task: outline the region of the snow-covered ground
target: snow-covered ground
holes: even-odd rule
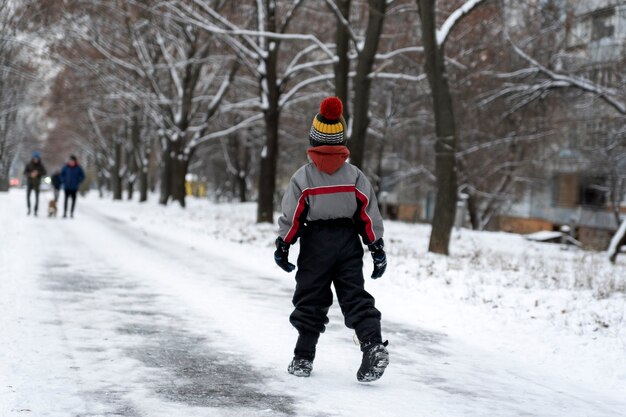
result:
[[[626,327],[625,316],[626,258],[610,266],[606,256],[526,241],[520,236],[497,233],[454,232],[451,257],[442,257],[426,253],[429,227],[387,222],[386,235],[390,266],[383,279],[365,283],[383,314],[384,337],[390,340],[391,364],[382,380],[368,385],[355,382],[361,355],[350,331],[344,327],[338,307],[331,309],[331,323],[320,341],[312,378],[298,379],[286,373],[296,336],[288,321],[295,276],[275,267],[272,256],[275,226],[254,224],[254,205],[217,204],[189,199],[189,208],[100,200],[94,195],[79,200],[76,220],[25,217],[23,190],[0,194],[0,416],[358,416],[626,416]],[[290,257],[297,257],[297,244]],[[366,257],[367,273],[372,269]]]

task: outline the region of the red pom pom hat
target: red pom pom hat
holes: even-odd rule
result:
[[[342,116],[343,109],[343,105],[341,101],[338,97],[328,97],[320,103],[320,111],[314,118],[310,131],[310,142],[312,146],[335,145],[345,145],[345,140],[344,134],[345,128],[345,122]]]

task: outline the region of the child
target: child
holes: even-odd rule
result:
[[[370,182],[358,168],[346,162],[349,155],[344,136],[345,124],[342,115],[342,103],[337,97],[329,97],[323,101],[310,129],[308,154],[312,162],[300,168],[291,179],[282,201],[283,214],[279,220],[279,236],[276,241],[275,261],[284,271],[291,272],[296,267],[288,261],[289,247],[300,237],[300,251],[293,304],[295,308],[289,320],[299,333],[293,359],[287,371],[296,376],[310,377],[318,339],[328,321],[327,314],[333,300],[331,282],[335,288],[346,326],[356,332],[363,354],[362,363],[357,373],[357,381],[368,382],[380,379],[388,363],[387,341],[383,343],[381,332],[381,314],[375,307],[375,299],[364,289],[363,266],[363,247],[358,237],[359,233],[371,252],[374,263],[373,279],[381,277],[386,269],[386,257],[383,247],[383,226],[375,195]]]

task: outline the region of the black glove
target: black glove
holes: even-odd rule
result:
[[[384,250],[384,243],[383,238],[381,238],[367,246],[371,253],[374,265],[374,269],[371,278],[376,279],[380,278],[384,274],[387,265],[386,254]]]
[[[289,248],[290,245],[285,242],[281,237],[278,237],[275,242],[276,247],[276,251],[274,253],[274,258],[277,265],[281,268],[287,272],[291,272],[295,269],[295,265],[288,262]]]

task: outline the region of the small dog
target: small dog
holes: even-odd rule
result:
[[[56,217],[57,215],[57,204],[55,200],[50,200],[48,207],[48,217]]]

